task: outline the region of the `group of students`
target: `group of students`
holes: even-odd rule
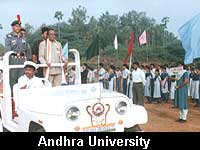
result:
[[[196,106],[200,107],[200,67],[196,69],[192,68],[187,68],[182,62],[172,67],[182,67],[183,69],[179,77],[172,73],[168,65],[163,65],[163,66],[151,64],[150,66],[144,66],[137,63],[133,63],[129,69],[128,65],[124,64],[121,68],[110,64],[109,69],[104,69],[104,65],[101,63],[98,69],[92,69],[85,64],[83,64],[82,69],[82,83],[100,82],[103,83],[104,88],[113,91],[121,92],[122,93],[133,99],[134,104],[144,105],[144,96],[147,100],[147,103],[151,103],[155,102],[159,104],[163,101],[167,103],[169,99],[173,101],[174,108],[180,108],[180,116],[178,121],[183,122],[187,121],[188,107],[188,96],[191,96],[192,100],[197,103]],[[138,99],[141,102],[137,102]]]
[[[167,65],[162,66],[157,68],[154,68],[154,65],[151,65],[151,67],[146,66],[146,70],[145,68],[146,73],[146,77],[145,94],[146,99],[147,97],[148,103],[152,103],[154,101],[152,100],[157,100],[158,103],[162,102],[160,101],[162,100],[167,102],[168,100],[172,100],[175,108],[178,107],[178,103],[176,99],[175,98],[177,82],[176,76],[170,72],[170,70]],[[185,69],[188,74],[188,80],[187,87],[188,91],[187,93],[189,98],[190,98],[196,103],[195,107],[200,107],[200,96],[199,98],[200,92],[200,87],[199,89],[200,83],[200,78],[199,69],[197,66],[195,70],[195,67],[193,66],[194,67],[187,66],[189,67],[185,67]]]

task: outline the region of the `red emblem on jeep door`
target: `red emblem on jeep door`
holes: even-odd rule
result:
[[[92,126],[106,125],[104,124],[106,124],[106,120],[107,114],[110,108],[110,105],[108,104],[104,105],[101,103],[97,103],[92,106],[87,106],[87,108],[86,109],[91,118],[91,122]]]

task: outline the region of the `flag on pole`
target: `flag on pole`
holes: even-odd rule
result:
[[[68,59],[68,54],[69,50],[68,47],[68,43],[67,41],[62,50],[63,56],[65,59]]]
[[[99,38],[98,33],[97,35],[92,42],[86,51],[86,58],[87,60],[95,56],[99,55]]]
[[[114,45],[115,50],[119,49],[118,48],[118,47],[117,34],[116,36],[115,34]]]
[[[184,48],[185,52],[184,64],[188,64],[193,63],[193,59],[198,58],[200,58],[200,14],[198,14],[187,22],[182,26],[180,27],[178,31],[179,33],[183,48]]]
[[[134,39],[134,32],[132,32],[131,37],[129,44],[128,50],[126,56],[124,60],[124,64],[127,64],[128,59],[132,52],[133,45]]]
[[[147,43],[147,37],[145,29],[141,35],[140,34],[139,40],[139,44],[142,45]]]

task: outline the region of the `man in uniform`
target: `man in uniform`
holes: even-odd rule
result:
[[[23,38],[22,37],[20,32],[21,30],[21,22],[17,20],[16,20],[12,22],[11,26],[13,31],[10,33],[6,35],[5,44],[4,54],[9,51],[13,51],[16,53],[13,55],[11,55],[10,62],[9,61],[10,65],[24,64],[23,63],[25,62],[26,58],[31,56],[27,56],[27,44],[25,39]],[[17,80],[22,74],[23,76],[23,69],[22,69],[16,68],[18,69],[11,69],[10,74],[10,83],[11,89],[16,82],[17,84]],[[12,94],[13,96],[13,91]]]

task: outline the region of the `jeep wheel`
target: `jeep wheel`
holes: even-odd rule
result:
[[[125,132],[141,132],[143,130],[138,126],[140,125],[136,125],[134,126],[129,128],[125,128],[124,131]]]
[[[34,122],[31,122],[29,128],[29,132],[45,132],[44,128],[40,125]]]
[[[3,132],[10,132],[7,128],[3,127]]]

